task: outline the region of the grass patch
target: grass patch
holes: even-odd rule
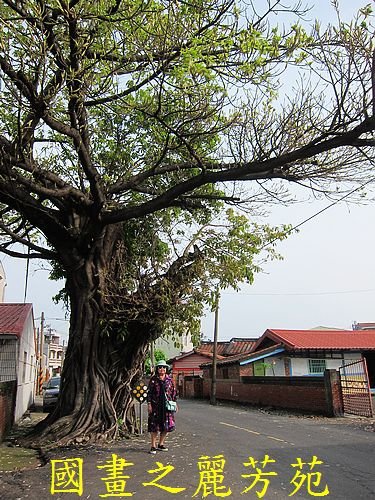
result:
[[[37,451],[35,450],[18,447],[0,446],[0,472],[9,472],[39,467],[40,463]]]

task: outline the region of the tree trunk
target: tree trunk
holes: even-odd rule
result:
[[[44,447],[49,441],[59,445],[111,439],[117,436],[120,428],[124,428],[129,433],[137,430],[134,407],[130,389],[139,378],[150,339],[156,337],[151,325],[136,321],[126,322],[126,334],[107,333],[104,327],[107,320],[102,298],[104,287],[104,275],[111,267],[111,260],[114,256],[115,247],[114,240],[109,249],[96,247],[84,264],[74,271],[68,274],[66,283],[71,305],[70,335],[62,373],[61,389],[57,408],[41,423],[32,439]]]

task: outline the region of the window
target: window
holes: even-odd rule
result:
[[[26,375],[27,357],[27,353],[28,352],[24,351],[23,363],[22,374],[22,383],[25,383],[26,379]]]
[[[31,355],[30,366],[30,373],[29,380],[32,381],[33,381],[33,377],[34,363],[34,357],[35,356]]]
[[[309,373],[313,375],[319,374],[323,374],[326,368],[326,360],[324,359],[310,359],[308,360],[309,364]]]
[[[229,377],[228,368],[226,367],[224,368],[222,368],[222,378],[225,379],[229,379]]]
[[[16,363],[17,349],[17,345],[16,341],[12,340],[4,340],[0,339],[0,382],[4,382],[16,380],[17,376]]]

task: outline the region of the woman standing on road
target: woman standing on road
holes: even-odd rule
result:
[[[150,380],[148,387],[147,399],[148,403],[148,430],[151,434],[151,446],[150,453],[155,455],[157,450],[164,451],[168,451],[168,449],[164,444],[167,433],[173,431],[175,428],[174,412],[166,409],[167,401],[176,401],[176,390],[172,378],[167,374],[168,364],[164,361],[159,361],[156,365],[156,371]],[[158,433],[160,434],[159,443],[156,445]],[[176,409],[177,412],[177,404]]]

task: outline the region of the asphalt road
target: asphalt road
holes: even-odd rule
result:
[[[242,474],[253,474],[257,471],[251,465],[245,467],[243,463],[250,463],[249,456],[260,462],[255,467],[261,468],[265,455],[276,461],[265,465],[264,471],[277,472],[278,476],[269,476],[270,483],[265,498],[286,499],[296,489],[291,482],[297,471],[307,476],[300,488],[291,498],[310,498],[318,493],[323,493],[327,484],[330,499],[366,499],[375,498],[375,466],[374,462],[375,432],[366,432],[347,419],[309,418],[278,414],[221,405],[212,407],[204,403],[185,401],[179,420],[180,424],[179,429],[186,434],[186,427],[192,429],[192,437],[191,456],[194,448],[196,459],[202,452],[208,455],[223,454],[226,460],[225,483],[231,486],[234,498],[257,498],[254,490],[262,488],[255,487],[246,494],[240,494],[250,483],[250,479],[241,478]],[[324,463],[311,466],[292,467],[300,458],[305,463],[312,463],[313,455]],[[320,478],[314,472],[321,472],[320,485],[307,484]]]
[[[147,434],[105,446],[73,450],[52,451],[48,457],[53,461],[37,469],[4,476],[0,480],[0,499],[59,499],[81,498],[85,499],[118,498],[120,493],[144,500],[203,498],[257,499],[259,492],[266,499],[310,498],[323,495],[335,500],[375,499],[375,467],[374,462],[375,432],[365,431],[355,420],[299,417],[286,414],[268,413],[259,410],[225,405],[211,406],[206,402],[184,400],[179,402],[180,410],[177,416],[177,430],[168,436],[169,453],[159,452],[155,455],[148,454],[149,444]],[[78,496],[76,491],[67,492],[68,468],[64,473],[65,461],[82,458],[82,495]],[[129,476],[118,480],[116,484],[108,480],[109,472],[108,466],[114,455],[119,459],[125,459],[127,464],[118,474]],[[61,486],[54,481],[55,494],[51,494],[52,462],[60,472]],[[163,488],[182,488],[172,492]],[[73,479],[70,484],[74,491],[76,484]],[[157,479],[164,472],[164,478]]]

